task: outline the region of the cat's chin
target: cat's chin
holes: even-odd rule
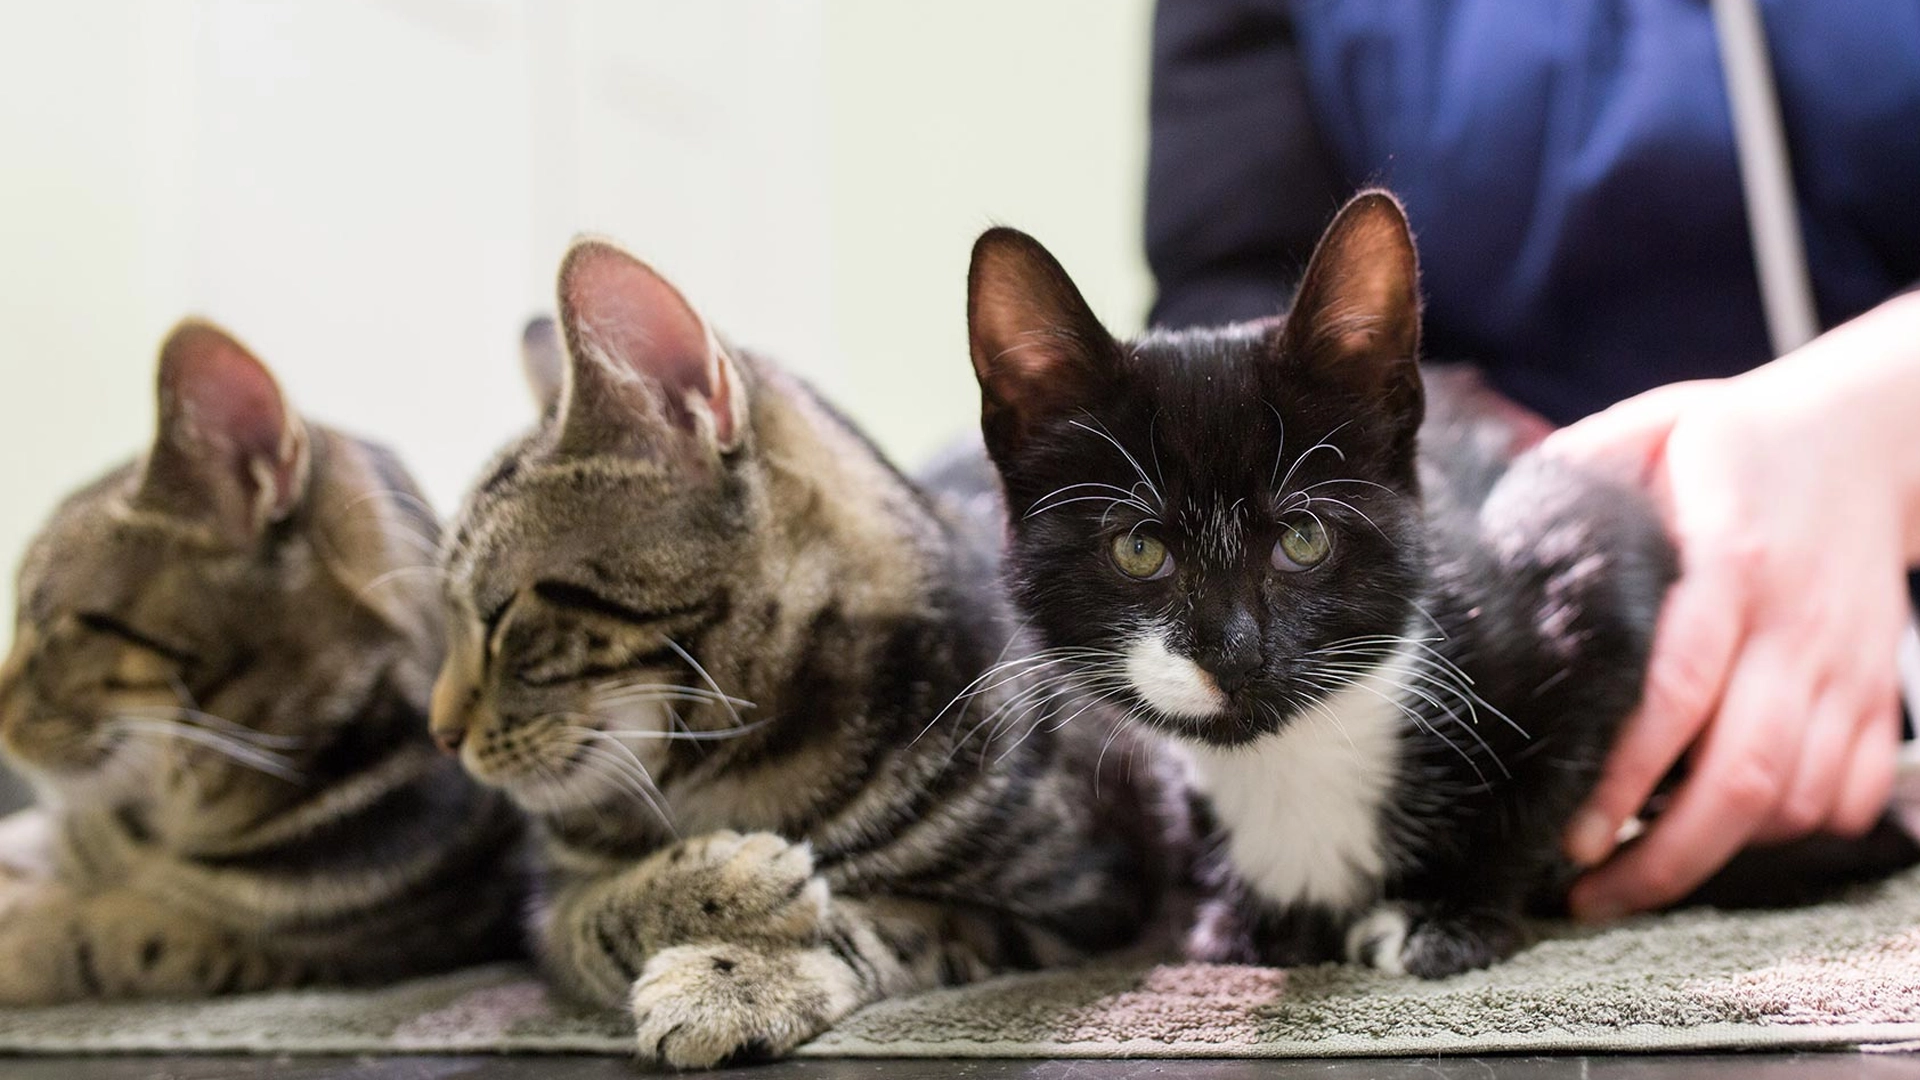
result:
[[[1136,722],[1162,736],[1216,748],[1230,748],[1248,745],[1280,730],[1284,725],[1284,720],[1277,720],[1262,710],[1227,707],[1205,717],[1186,715],[1170,715],[1148,706],[1135,711]]]
[[[1256,697],[1222,694],[1199,668],[1187,661],[1177,659],[1162,669],[1190,672],[1187,683],[1174,687],[1181,692],[1169,694],[1166,679],[1147,681],[1135,678],[1131,687],[1132,706],[1127,712],[1137,723],[1161,735],[1192,743],[1222,748],[1245,745],[1278,731],[1286,724],[1286,711],[1270,707]]]
[[[13,762],[20,776],[34,790],[37,804],[75,809],[97,808],[147,796],[157,788],[152,760],[141,755],[106,754],[84,763],[69,762],[50,766],[42,764],[30,765],[17,760]]]
[[[153,766],[151,747],[134,747],[124,736],[49,747],[7,746],[11,763],[22,776],[37,787],[57,789],[82,799],[95,796],[108,789],[117,794],[148,779]]]
[[[539,817],[589,812],[610,804],[615,800],[601,793],[572,790],[561,785],[527,783],[490,785],[503,792],[522,812]]]
[[[524,812],[537,816],[565,816],[586,813],[611,814],[617,817],[633,813],[650,819],[663,813],[659,805],[632,787],[610,781],[604,774],[563,764],[549,767],[540,776],[519,772],[506,776],[474,776],[480,783],[500,791]]]

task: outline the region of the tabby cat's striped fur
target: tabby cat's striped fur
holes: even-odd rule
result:
[[[1094,711],[1080,716],[1038,678],[1040,659],[1005,651],[1013,634],[995,578],[998,503],[974,526],[891,469],[871,446],[798,382],[756,356],[722,348],[671,285],[608,244],[585,241],[568,255],[559,286],[565,341],[548,347],[565,370],[542,424],[503,453],[461,512],[447,549],[452,620],[450,659],[435,693],[434,728],[480,779],[505,789],[539,821],[551,875],[535,917],[538,942],[554,979],[580,999],[634,1011],[642,1056],[680,1067],[785,1051],[871,999],[1065,959],[1133,938],[1155,890],[1145,803],[1124,774],[1128,747],[1114,748],[1096,781],[1102,739],[1118,733]]]
[[[387,451],[307,422],[289,412],[271,375],[237,343],[210,325],[186,322],[161,352],[159,437],[149,453],[68,497],[33,543],[20,570],[15,640],[0,672],[0,741],[39,793],[40,805],[0,822],[0,1004],[38,1004],[84,997],[193,996],[322,981],[360,984],[501,956],[516,945],[514,879],[496,864],[518,830],[508,805],[433,751],[423,714],[443,643],[428,575],[437,526],[403,471]]]

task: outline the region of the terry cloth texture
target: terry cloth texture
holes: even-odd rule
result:
[[[1739,913],[1698,910],[1634,919],[1602,930],[1549,924],[1536,945],[1491,970],[1430,983],[1343,965],[1281,970],[1209,965],[1110,966],[1015,976],[873,1005],[800,1050],[810,1056],[1258,1057],[1530,1051],[1607,1051],[1831,1047],[1920,1041],[1920,869],[1830,902],[1794,910]],[[581,1051],[625,1054],[630,1039],[625,1019],[560,1008],[522,967],[494,966],[367,992],[309,991],[190,1003],[92,1004],[0,1012],[0,1052],[166,1051],[369,1052]]]

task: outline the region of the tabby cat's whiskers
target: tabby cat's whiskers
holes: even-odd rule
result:
[[[214,714],[186,706],[164,706],[123,705],[115,707],[118,714],[139,718],[170,720],[190,723],[215,730],[242,741],[266,748],[277,749],[296,749],[306,744],[307,740],[301,736],[275,734],[259,731]]]
[[[651,729],[628,730],[614,729],[602,729],[603,734],[614,737],[645,740],[684,741],[698,742],[705,741],[723,741],[742,737],[773,722],[770,718],[747,723],[735,728],[711,730],[667,731]]]
[[[637,702],[669,700],[703,704],[725,703],[733,707],[750,709],[755,707],[753,702],[721,693],[714,689],[673,684],[637,681],[611,680],[595,686],[591,693],[593,701],[598,704],[619,705]]]
[[[686,649],[671,639],[663,639],[664,643],[695,671],[701,679],[718,698],[731,717],[736,728],[744,723],[734,703],[740,700],[725,693],[701,663]],[[750,708],[752,703],[745,703]]]
[[[673,819],[665,804],[665,798],[645,766],[631,748],[612,735],[595,728],[573,725],[562,725],[554,733],[574,739],[572,758],[580,765],[611,781],[621,790],[635,797],[652,811],[669,831],[673,830]],[[550,720],[580,714],[549,714]]]
[[[356,599],[363,601],[376,589],[400,579],[415,575],[426,574],[443,581],[448,577],[447,571],[437,565],[426,565],[404,566],[385,571],[370,580],[357,591]]]
[[[237,763],[260,772],[291,782],[300,782],[305,778],[289,758],[273,751],[249,744],[233,736],[181,721],[128,715],[118,715],[109,719],[102,727],[103,734],[124,732],[151,737],[178,738],[221,754]]]

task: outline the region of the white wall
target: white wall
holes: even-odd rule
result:
[[[1140,241],[1145,158],[1149,4],[1146,0],[997,0],[982,3],[833,0],[827,6],[835,343],[849,364],[831,390],[889,449],[909,460],[923,456],[977,418],[978,395],[967,356],[964,303],[967,260],[973,239],[990,224],[1009,224],[1034,234],[1062,259],[1098,313],[1120,332],[1139,328],[1151,290]]]
[[[274,367],[302,412],[396,445],[442,510],[450,510],[485,455],[531,416],[514,363],[518,326],[550,301],[553,270],[568,238],[580,230],[613,235],[669,272],[729,336],[774,354],[816,380],[901,459],[912,462],[972,423],[976,399],[965,356],[964,263],[973,234],[997,220],[1029,228],[1056,249],[1117,329],[1138,324],[1149,287],[1138,250],[1148,0],[708,0],[306,0],[68,0],[59,4],[5,3],[0,46],[0,532],[0,563],[8,566],[60,493],[141,447],[151,435],[151,365],[164,330],[187,311],[221,320]]]

